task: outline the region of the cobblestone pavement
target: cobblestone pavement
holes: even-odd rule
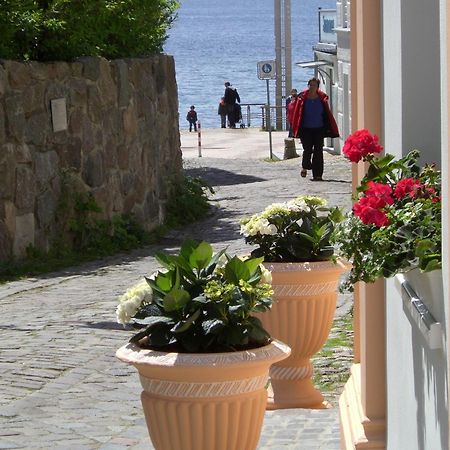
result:
[[[94,449],[111,450],[128,448],[136,450],[152,448],[147,433],[139,398],[140,388],[135,370],[118,361],[114,355],[116,349],[127,341],[131,332],[114,323],[117,298],[127,288],[158,268],[154,255],[158,250],[175,251],[185,237],[208,239],[217,250],[228,246],[230,253],[243,253],[249,250],[239,233],[238,218],[259,211],[269,203],[286,200],[301,194],[318,194],[328,199],[330,203],[350,208],[350,165],[340,157],[326,154],[325,182],[313,182],[299,177],[299,159],[275,162],[251,159],[190,158],[185,160],[186,174],[202,176],[216,188],[214,214],[205,221],[172,232],[157,244],[134,252],[44,276],[0,285],[0,449]],[[259,449],[331,450],[339,448],[339,432],[338,411],[335,407],[327,410],[301,410],[297,409],[267,412]],[[352,299],[340,296],[336,315],[348,312]]]

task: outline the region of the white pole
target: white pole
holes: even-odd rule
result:
[[[282,33],[281,28],[282,16],[281,0],[274,0],[274,17],[275,21],[274,25],[275,35],[275,52],[276,74],[275,97],[276,115],[276,119],[277,129],[279,128],[278,125],[281,125],[281,120],[282,92],[282,83],[283,77],[282,73],[283,69],[282,52]]]
[[[269,144],[270,158],[272,161],[272,128],[271,123],[270,104],[270,96],[269,83],[269,79],[266,79],[267,95],[267,100],[268,112],[267,116],[269,135]]]
[[[285,0],[284,6],[285,10],[284,16],[285,20],[284,24],[285,26],[285,91],[284,93],[286,98],[287,98],[292,88],[292,50],[291,27],[291,0]]]
[[[201,144],[201,125],[200,120],[197,124],[198,130],[198,157],[202,157]]]

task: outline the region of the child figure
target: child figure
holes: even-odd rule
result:
[[[189,123],[189,132],[191,132],[192,131],[192,127],[194,127],[194,131],[197,131],[197,114],[195,110],[195,106],[193,105],[189,107],[191,108],[190,109],[187,114],[186,119]]]
[[[227,108],[226,106],[224,97],[222,97],[218,107],[218,113],[221,117],[221,128],[226,128]]]

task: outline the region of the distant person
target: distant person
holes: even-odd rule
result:
[[[190,109],[187,114],[186,119],[189,123],[189,132],[193,131],[192,130],[192,126],[194,129],[194,131],[197,131],[197,113],[195,110],[195,106],[193,105],[189,107],[191,108]]]
[[[235,87],[231,85],[229,81],[225,82],[225,87],[224,100],[226,105],[227,111],[228,120],[230,128],[236,128],[236,107],[235,109],[236,101],[240,104],[240,97]]]
[[[297,100],[297,95],[298,93],[296,88],[292,89],[289,97],[287,97],[286,102],[286,114],[288,129],[288,137],[293,137],[292,124],[293,115],[295,107],[295,103]]]
[[[226,98],[222,97],[219,103],[218,110],[218,115],[220,115],[221,119],[221,128],[226,128],[227,114],[227,107],[225,103],[225,99]]]
[[[308,82],[308,88],[300,93],[298,101],[296,101],[292,117],[293,135],[300,138],[303,148],[301,176],[306,178],[308,170],[312,170],[312,181],[322,181],[322,177],[324,169],[323,153],[324,137],[339,138],[339,133],[337,125],[329,106],[327,94],[319,89],[320,81],[316,78],[311,78]]]

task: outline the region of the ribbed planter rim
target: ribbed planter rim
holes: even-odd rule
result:
[[[273,340],[270,344],[258,348],[235,352],[213,353],[170,353],[157,351],[149,349],[143,349],[133,343],[129,343],[123,346],[116,351],[116,357],[125,362],[132,364],[150,364],[154,366],[174,367],[179,366],[222,366],[239,365],[245,362],[257,363],[261,361],[273,359],[281,359],[280,356],[290,354],[290,347],[278,340]]]
[[[345,271],[349,270],[351,268],[351,264],[347,261],[346,261],[338,257],[336,261],[329,260],[323,261],[297,262],[265,262],[263,263],[266,268],[270,270],[271,266],[277,269],[277,271],[282,271],[286,272],[291,271],[315,271],[326,270],[334,268]]]

